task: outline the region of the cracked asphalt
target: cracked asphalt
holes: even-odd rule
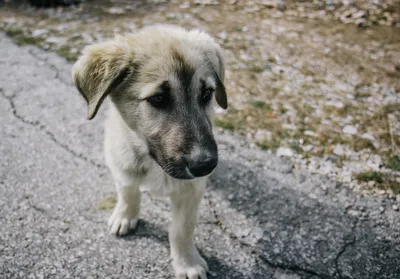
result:
[[[95,120],[87,122],[85,104],[72,85],[70,74],[71,64],[55,54],[29,46],[16,46],[5,34],[0,34],[0,225],[0,278],[172,278],[167,233],[170,215],[168,201],[144,195],[140,222],[136,232],[124,238],[116,238],[108,235],[105,222],[111,211],[96,209],[97,202],[114,195],[114,187],[103,161],[102,144],[105,106]],[[287,279],[314,278],[356,279],[400,278],[400,212],[393,210],[389,199],[363,197],[351,191],[338,182],[297,169],[291,162],[261,151],[244,147],[239,138],[225,135],[217,135],[221,153],[221,162],[210,181],[205,198],[202,203],[199,223],[196,232],[197,246],[208,262],[211,270],[208,278],[274,278]]]

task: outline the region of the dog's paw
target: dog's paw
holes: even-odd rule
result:
[[[117,205],[108,221],[109,232],[114,235],[116,235],[121,236],[126,234],[130,231],[136,228],[138,220],[137,216],[135,216],[128,211],[126,210],[122,210],[120,206]]]
[[[208,267],[206,262],[199,254],[196,249],[190,256],[184,257],[177,257],[173,258],[173,262],[172,263],[177,279],[207,279],[206,271],[208,271]]]

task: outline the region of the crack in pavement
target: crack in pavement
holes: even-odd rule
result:
[[[335,258],[335,262],[336,274],[338,275],[339,279],[343,279],[343,276],[341,271],[339,267],[339,261],[341,257],[346,251],[348,248],[348,247],[352,246],[356,243],[357,239],[354,231],[356,228],[359,222],[359,219],[355,219],[355,220],[353,223],[353,224],[351,232],[352,237],[351,241],[348,242],[344,244],[342,248],[340,250]]]
[[[249,253],[256,256],[256,262],[262,262],[270,267],[274,268],[275,270],[279,268],[290,271],[296,274],[301,275],[305,274],[315,276],[322,279],[327,277],[316,272],[310,269],[304,268],[294,264],[275,263],[263,256],[257,248],[247,243],[240,240],[230,229],[223,225],[222,219],[217,212],[215,208],[215,204],[211,201],[210,197],[206,196],[205,198],[208,202],[213,214],[216,221],[214,224],[227,236],[233,241],[237,243],[241,248],[245,250]]]
[[[62,83],[67,86],[69,86],[72,84],[65,81],[65,80],[60,77],[60,70],[53,64],[49,62],[47,58],[44,59],[36,54],[33,49],[28,49],[28,53],[33,56],[36,60],[44,62],[51,70],[55,71],[56,74],[55,74],[54,78],[58,80]]]
[[[105,169],[104,165],[99,164],[83,155],[78,153],[72,149],[66,144],[63,143],[59,141],[53,133],[47,129],[45,125],[42,124],[38,121],[31,121],[26,119],[18,113],[16,106],[13,99],[17,96],[15,95],[10,96],[6,96],[3,92],[4,91],[0,91],[0,95],[9,102],[10,105],[12,110],[13,115],[20,121],[23,123],[32,127],[40,129],[43,132],[50,138],[50,140],[63,149],[75,157],[80,159],[88,163],[89,163],[99,169]]]
[[[349,242],[346,243],[339,252],[335,259],[335,265],[339,279],[343,279],[343,276],[341,271],[339,267],[339,260],[342,255],[346,252],[347,248],[355,244],[356,242],[356,238],[357,237],[353,236],[353,239]]]

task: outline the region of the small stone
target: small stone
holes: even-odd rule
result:
[[[314,131],[309,130],[307,130],[303,133],[306,135],[311,136],[313,137],[317,135],[313,132]]]
[[[34,37],[38,37],[45,34],[49,32],[47,29],[36,29],[38,30],[34,30],[32,33],[33,38]]]
[[[392,208],[394,211],[398,211],[399,210],[399,206],[397,205],[393,205]]]
[[[378,190],[377,193],[379,195],[385,195],[386,194],[386,190]]]
[[[62,37],[58,37],[53,36],[46,38],[46,42],[49,43],[55,44],[57,45],[61,45],[65,44],[65,43],[67,39]]]
[[[344,154],[344,150],[343,146],[338,144],[339,145],[336,145],[333,151],[333,155],[334,154],[338,156],[342,156]]]
[[[281,148],[278,148],[277,152],[277,156],[281,157],[285,156],[286,157],[292,157],[293,155],[293,151],[289,148],[283,147],[279,147]]]
[[[386,210],[385,209],[384,207],[380,207],[379,209],[380,213],[382,213]]]
[[[247,228],[243,229],[244,230],[238,232],[238,234],[241,238],[245,238],[245,237],[249,236],[250,232],[251,232],[252,228]]]
[[[301,148],[306,152],[308,152],[312,150],[313,148],[314,150],[314,146],[312,145],[306,145]]]
[[[228,196],[228,200],[232,200],[234,197],[234,195],[233,194],[229,194]]]
[[[264,130],[260,129],[262,130],[257,130],[257,131],[254,136],[254,139],[257,141],[270,141],[272,138],[272,132],[268,130]]]
[[[219,34],[218,32],[218,37],[222,39],[223,40],[224,40],[228,37],[227,32],[220,32]]]
[[[366,133],[362,135],[361,138],[366,139],[373,141],[375,140],[374,136],[370,134]]]
[[[362,18],[365,17],[366,14],[365,11],[359,10],[359,11],[352,14],[352,17],[356,19],[358,18]]]
[[[357,134],[358,131],[356,127],[349,125],[348,125],[344,127],[343,130],[344,133],[353,135]]]
[[[125,9],[124,8],[116,7],[112,7],[106,10],[106,11],[111,14],[116,15],[121,15],[125,13]]]
[[[297,127],[294,125],[292,124],[288,124],[286,123],[282,125],[283,128],[289,130],[297,130]]]

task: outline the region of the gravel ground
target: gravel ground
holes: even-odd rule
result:
[[[107,234],[105,221],[110,213],[114,191],[110,176],[102,161],[102,139],[104,107],[94,121],[87,121],[85,104],[72,84],[70,74],[71,64],[55,54],[30,46],[19,47],[0,32],[0,125],[0,274],[0,278],[172,278],[168,253],[167,230],[170,216],[168,203],[162,199],[155,199],[145,194],[139,226],[135,234],[122,238],[115,238]],[[221,161],[208,186],[206,196],[202,203],[199,223],[196,233],[196,243],[212,269],[209,278],[244,279],[273,278],[277,279],[328,278],[340,279],[349,278],[359,279],[400,278],[400,212],[393,208],[393,201],[384,196],[371,198],[356,193],[335,179],[298,169],[293,161],[254,148],[249,150],[247,140],[219,133],[218,140],[221,151]]]
[[[214,35],[224,48],[228,64],[227,87],[229,94],[229,108],[227,112],[220,111],[216,124],[222,132],[244,137],[248,147],[257,146],[281,156],[294,158],[296,166],[333,177],[344,183],[356,192],[372,195],[384,195],[400,202],[400,157],[399,153],[400,137],[400,42],[399,3],[395,1],[286,1],[286,11],[274,8],[279,1],[220,1],[216,0],[170,1],[104,1],[84,2],[80,5],[67,8],[37,9],[27,6],[7,6],[0,11],[0,28],[5,31],[20,44],[35,44],[47,50],[53,50],[71,61],[75,60],[83,46],[112,37],[116,33],[132,32],[143,26],[159,22],[202,28]]]

